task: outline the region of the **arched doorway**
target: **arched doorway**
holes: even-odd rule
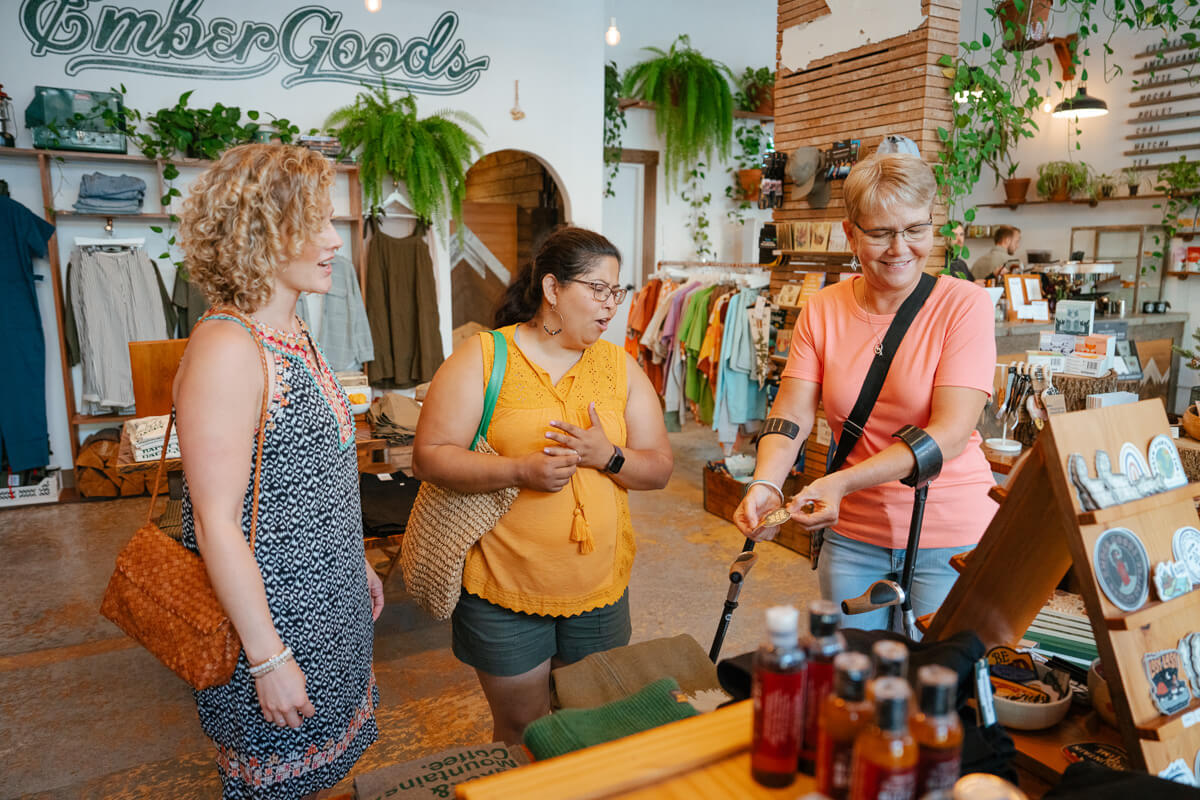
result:
[[[527,152],[507,149],[487,154],[472,165],[466,176],[466,197],[463,208],[464,237],[460,244],[456,231],[450,242],[452,321],[454,345],[479,330],[490,328],[494,309],[512,279],[531,260],[534,246],[544,234],[567,218],[568,200],[557,176],[537,157]]]

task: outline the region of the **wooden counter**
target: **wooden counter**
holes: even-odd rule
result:
[[[640,800],[683,800],[740,798],[793,799],[815,790],[815,780],[801,773],[790,787],[772,790],[756,783],[750,775],[749,749],[752,732],[752,702],[747,700],[704,714],[621,739],[458,785],[456,797],[466,800],[576,800],[606,798],[636,798]]]

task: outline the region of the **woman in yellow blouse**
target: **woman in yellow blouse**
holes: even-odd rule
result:
[[[483,492],[516,485],[521,490],[507,515],[470,550],[465,564],[462,595],[452,619],[454,653],[460,660],[475,668],[493,715],[495,741],[518,743],[526,724],[550,712],[550,669],[626,643],[631,637],[627,587],[635,549],[626,491],[663,488],[674,465],[658,399],[647,377],[622,348],[601,339],[627,291],[618,285],[620,253],[603,235],[570,226],[551,233],[511,286],[494,318],[508,345],[507,367],[487,438],[501,457],[476,453],[469,449],[481,416],[494,347],[490,334],[466,342],[440,367],[427,393],[414,443],[414,471],[419,479],[464,492]]]

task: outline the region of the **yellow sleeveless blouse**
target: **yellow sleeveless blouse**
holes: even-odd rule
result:
[[[559,492],[549,493],[522,488],[508,513],[467,554],[462,585],[469,592],[510,610],[540,615],[571,616],[616,602],[626,590],[636,549],[625,490],[604,473],[592,468],[580,468]],[[626,355],[620,347],[602,340],[590,346],[555,386],[546,371],[525,357],[514,339],[515,325],[499,329],[508,342],[507,369],[486,440],[503,456],[520,457],[556,444],[545,437],[551,420],[565,421],[585,429],[591,426],[588,407],[593,401],[608,439],[619,446],[626,445],[625,409],[627,390]],[[494,359],[494,339],[487,332],[481,334],[485,387]]]

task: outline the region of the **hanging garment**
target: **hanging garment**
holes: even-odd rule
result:
[[[0,397],[0,442],[13,472],[45,466],[49,463],[49,442],[46,412],[45,383],[45,347],[34,282],[33,257],[47,257],[47,243],[55,231],[54,227],[8,196],[0,196],[0,368],[5,376],[6,390]]]
[[[357,370],[374,357],[374,347],[370,327],[353,263],[343,256],[336,256],[332,261],[331,289],[325,294],[321,317],[319,342],[330,365],[335,371]],[[302,297],[297,304],[297,313],[305,322],[310,323],[307,306]]]
[[[157,270],[142,248],[124,248],[108,253],[102,247],[75,247],[72,253],[73,279],[71,295],[68,299],[72,306],[78,329],[83,376],[82,398],[86,413],[107,413],[132,406],[134,402],[128,347],[130,341],[162,340],[168,337],[167,324],[158,287]]]
[[[747,310],[758,296],[758,289],[745,289],[732,296],[727,314],[722,344],[715,401],[716,406],[713,426],[718,434],[718,440],[723,443],[735,443],[738,426],[750,420],[764,419],[766,412],[766,392],[758,387],[757,382],[750,378],[750,371],[755,358],[749,328]]]
[[[369,383],[387,388],[405,388],[429,381],[443,360],[434,274],[428,244],[419,232],[404,238],[394,238],[378,231],[372,238],[368,250],[366,307],[374,349],[374,357],[368,367]]]
[[[188,338],[193,327],[209,308],[209,302],[201,290],[189,281],[184,271],[180,269],[176,271],[171,298],[179,313],[178,328],[175,334],[178,338]]]
[[[73,295],[77,269],[74,263],[68,263],[65,290],[68,301],[63,308],[63,334],[69,366],[78,365],[81,361],[81,355],[78,328],[73,304],[69,300]],[[169,337],[175,337],[180,319],[179,311],[169,295],[156,264],[152,259],[153,273],[157,283],[161,303]],[[184,332],[178,338],[186,338],[188,333]]]

